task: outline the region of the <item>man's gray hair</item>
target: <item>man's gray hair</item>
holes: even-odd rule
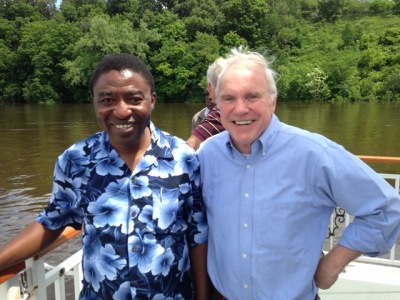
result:
[[[230,53],[228,53],[223,64],[222,70],[220,70],[216,87],[216,94],[220,93],[219,92],[219,79],[223,76],[227,69],[234,65],[241,65],[245,66],[252,65],[258,65],[262,66],[265,70],[268,86],[268,90],[271,96],[271,102],[276,101],[278,93],[276,83],[278,78],[278,74],[271,68],[269,66],[272,61],[272,59],[270,63],[261,53],[249,51],[246,47],[240,46],[237,48],[233,48]]]
[[[217,85],[219,76],[222,70],[226,60],[222,57],[219,57],[208,67],[207,72],[206,74],[208,83],[210,83],[213,89],[215,89]]]

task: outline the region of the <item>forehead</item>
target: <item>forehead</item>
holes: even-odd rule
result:
[[[149,84],[141,74],[128,69],[122,70],[111,70],[100,75],[93,88],[102,88],[105,86],[115,87],[119,87],[123,86],[130,85],[136,86],[142,88],[150,88]]]
[[[265,70],[263,66],[255,64],[235,64],[226,69],[221,75],[219,86],[220,90],[224,88],[237,88],[245,86],[252,86],[267,87],[267,80]]]

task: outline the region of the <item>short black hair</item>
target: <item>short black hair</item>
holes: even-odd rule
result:
[[[100,76],[113,70],[118,71],[126,70],[127,69],[140,74],[148,83],[151,89],[151,92],[154,92],[155,88],[154,80],[152,75],[146,65],[139,57],[126,53],[119,53],[106,56],[100,61],[93,72],[89,82],[90,92],[93,97],[93,88]]]

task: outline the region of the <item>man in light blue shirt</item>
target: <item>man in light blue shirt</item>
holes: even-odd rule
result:
[[[257,53],[246,52],[239,49],[229,56],[219,78],[216,90],[217,102],[221,112],[221,120],[226,131],[207,140],[201,145],[198,154],[201,165],[201,186],[206,207],[209,226],[208,257],[208,272],[215,287],[224,298],[231,300],[238,299],[311,300],[316,298],[318,288],[326,289],[332,286],[346,265],[363,253],[374,257],[390,251],[400,231],[400,195],[384,180],[369,167],[341,146],[318,134],[312,133],[280,122],[275,113],[277,94],[274,71],[270,69],[264,57]],[[339,242],[325,257],[320,257],[331,213],[338,205],[356,218],[345,230]]]

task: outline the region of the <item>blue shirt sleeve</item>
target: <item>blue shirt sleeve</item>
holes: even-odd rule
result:
[[[362,252],[370,256],[377,256],[389,252],[399,233],[400,229],[400,200],[399,195],[389,183],[362,161],[336,144],[332,144],[322,156],[315,169],[316,190],[322,199],[331,199],[338,206],[346,210],[347,213],[354,217],[353,221],[345,229],[339,242],[343,246],[350,249]]]

